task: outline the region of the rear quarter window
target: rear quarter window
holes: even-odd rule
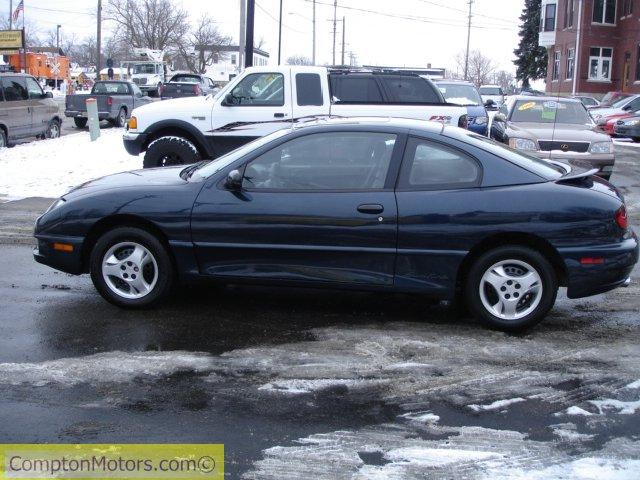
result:
[[[340,103],[383,103],[383,98],[374,76],[334,75],[330,76],[331,93],[334,101]]]
[[[443,103],[442,98],[436,89],[432,87],[430,83],[419,77],[406,77],[398,76],[396,77],[383,77],[382,81],[384,82],[386,88],[389,92],[392,102],[397,103],[417,104],[422,103]]]
[[[323,106],[323,96],[320,75],[318,74],[304,73],[297,73],[296,78],[297,105],[302,106]]]

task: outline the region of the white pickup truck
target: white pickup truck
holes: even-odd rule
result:
[[[397,117],[435,121],[467,128],[467,111],[465,107],[447,104],[438,88],[429,80],[407,73],[335,70],[320,67],[294,66],[249,67],[216,95],[177,99],[149,104],[134,110],[124,135],[124,147],[133,156],[145,151],[144,168],[191,163],[208,158],[215,158],[250,141],[296,123],[327,116],[352,117],[356,116],[379,117]]]

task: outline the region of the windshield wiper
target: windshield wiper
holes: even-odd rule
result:
[[[210,160],[203,160],[201,161],[186,167],[180,173],[180,177],[185,180],[187,180],[191,177],[193,173],[205,164],[209,163]]]

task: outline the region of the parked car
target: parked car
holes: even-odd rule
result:
[[[175,75],[166,83],[160,88],[160,95],[162,100],[176,98],[199,96],[205,96],[215,92],[216,86],[212,79],[203,75],[195,74],[185,74],[181,73]]]
[[[488,133],[488,115],[482,99],[475,85],[471,82],[455,80],[437,80],[436,84],[447,102],[459,105],[465,106],[467,110],[468,129],[485,137]]]
[[[528,152],[536,157],[569,162],[578,160],[588,162],[598,169],[598,174],[604,178],[609,179],[613,169],[615,159],[613,142],[609,136],[598,131],[588,112],[579,100],[566,98],[515,96],[508,101],[494,117],[490,134],[492,138],[513,148]]]
[[[611,136],[616,136],[614,128],[618,120],[634,116],[636,112],[625,112],[621,113],[617,113],[605,116],[599,119],[597,122],[598,129]]]
[[[503,146],[466,130],[418,120],[362,118],[320,122],[306,127],[280,130],[210,162],[116,174],[86,183],[63,196],[35,223],[36,261],[71,274],[90,273],[95,287],[106,300],[124,308],[152,306],[168,294],[175,279],[187,282],[213,280],[225,283],[255,283],[414,293],[452,300],[460,291],[473,314],[492,327],[510,330],[528,327],[542,320],[554,303],[559,286],[566,286],[569,299],[601,293],[625,284],[638,258],[638,240],[628,227],[624,200],[616,188],[581,167],[558,166]]]
[[[44,92],[36,79],[30,75],[15,73],[0,73],[0,148],[5,147],[16,140],[29,137],[56,138],[60,136],[60,132],[62,120],[58,112],[58,105],[53,98],[50,92]]]
[[[116,126],[121,127],[125,126],[126,122],[134,108],[153,102],[135,83],[126,81],[98,81],[93,86],[90,95],[83,94],[67,95],[66,102],[65,115],[74,119],[75,125],[79,128],[84,128],[88,121],[86,102],[87,98],[94,98],[97,102],[99,120],[107,120]]]
[[[630,97],[632,94],[619,91],[611,91],[606,94],[600,102],[601,106],[610,106],[622,99]]]
[[[143,107],[135,111],[124,136],[124,146],[130,154],[135,155],[145,152],[144,167],[155,167],[167,165],[193,163],[205,158],[215,158],[250,141],[291,125],[319,117],[338,116],[395,116],[438,121],[450,125],[467,127],[467,112],[465,107],[449,105],[433,82],[416,75],[404,73],[377,73],[355,70],[329,70],[323,67],[297,66],[248,67],[215,96],[187,98],[173,101],[170,108],[161,102]]]
[[[496,108],[500,108],[505,101],[506,97],[501,87],[497,85],[483,85],[479,87],[479,92],[484,103],[486,105],[489,100],[496,104]]]
[[[607,116],[617,114],[623,114],[629,112],[634,112],[640,110],[640,95],[631,95],[619,99],[609,106],[604,105],[594,108],[589,111],[593,119],[597,122]]]
[[[614,133],[619,136],[632,138],[636,142],[640,142],[640,113],[636,111],[636,114],[632,116],[622,119],[618,119],[615,124],[614,129]]]
[[[592,108],[594,108],[600,106],[600,103],[596,98],[588,96],[573,96],[570,98],[574,98],[580,100],[587,109]]]

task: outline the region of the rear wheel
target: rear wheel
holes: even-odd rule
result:
[[[87,124],[88,119],[86,118],[74,118],[74,122],[77,128],[85,128]]]
[[[4,130],[0,129],[0,148],[3,148],[8,146],[7,143],[7,138],[5,133]]]
[[[152,142],[148,147],[145,155],[143,164],[144,168],[151,168],[195,163],[201,160],[201,156],[194,144],[188,140],[182,137],[171,137],[162,137]]]
[[[558,283],[554,269],[548,261],[538,252],[525,247],[506,246],[494,249],[482,255],[471,267],[467,280],[465,291],[468,306],[474,316],[490,327],[508,331],[516,331],[530,327],[540,322],[554,305],[558,288]]]
[[[174,269],[168,253],[163,245],[155,236],[144,230],[132,227],[120,227],[106,233],[100,237],[91,251],[90,260],[91,278],[97,290],[107,301],[121,307],[132,308],[148,307],[161,301],[169,292],[173,283]]]
[[[640,142],[640,137],[632,137],[632,140],[637,143]]]
[[[120,108],[120,109],[117,116],[114,121],[114,125],[121,128],[125,126],[127,117],[126,109],[124,108]]]
[[[49,122],[49,124],[45,133],[45,137],[49,139],[55,138],[59,138],[61,134],[61,124],[60,120],[56,119],[54,119]]]

